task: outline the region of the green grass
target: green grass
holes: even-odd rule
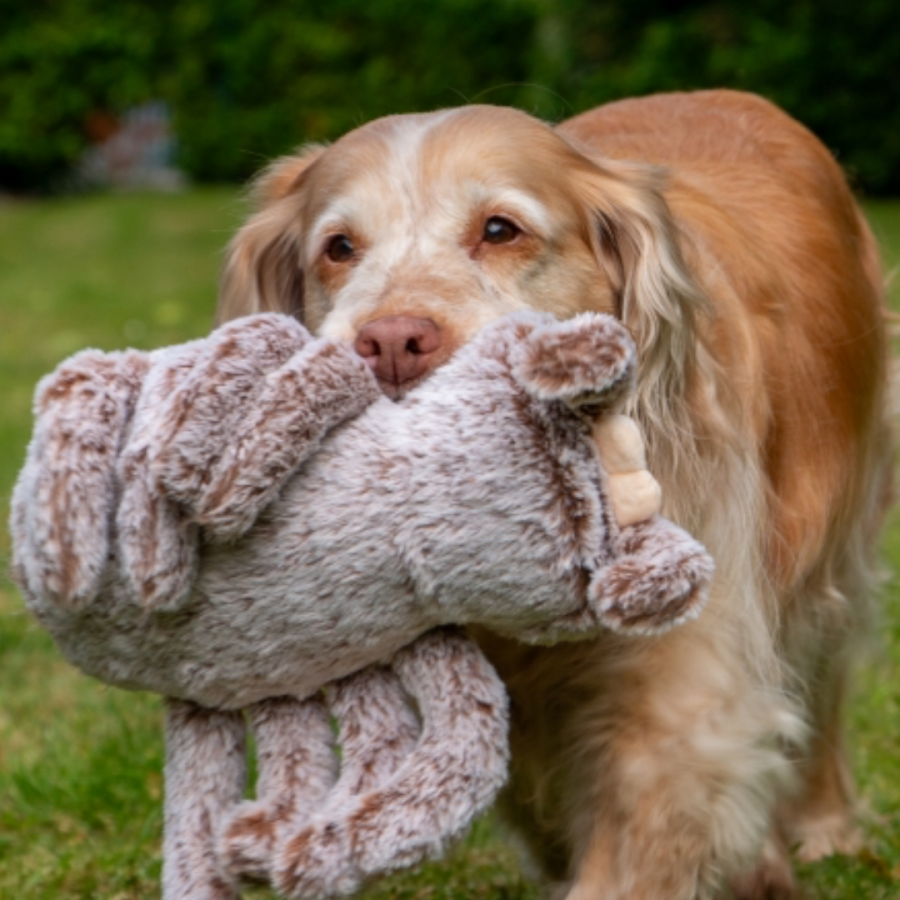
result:
[[[0,897],[21,900],[133,900],[158,896],[162,748],[160,703],[156,698],[108,689],[79,675],[60,659],[47,636],[29,619],[14,588],[0,575]],[[7,519],[9,493],[30,432],[30,400],[35,381],[64,357],[83,347],[159,346],[206,333],[211,319],[220,252],[243,210],[234,193],[212,190],[171,197],[121,196],[0,205],[0,517]],[[836,858],[803,868],[801,875],[810,898],[886,900],[900,896],[900,586],[892,580],[886,590],[880,627],[860,676],[849,722],[869,848],[855,859]],[[534,900],[538,895],[492,820],[485,820],[446,860],[383,881],[367,893],[368,900]],[[867,207],[891,268],[900,266],[900,203],[872,203]],[[896,567],[900,562],[900,517],[895,517],[884,538],[885,556]],[[5,573],[10,544],[4,528],[0,534],[0,566]],[[900,308],[900,284],[895,283],[895,308]]]

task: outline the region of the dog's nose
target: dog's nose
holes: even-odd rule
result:
[[[430,319],[399,315],[378,318],[364,325],[359,331],[354,344],[355,350],[366,361],[389,394],[396,395],[405,383],[413,381],[428,371],[435,359],[434,355],[441,346],[441,334],[437,325]]]

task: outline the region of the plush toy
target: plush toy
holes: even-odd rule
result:
[[[400,403],[381,397],[365,363],[341,342],[314,339],[290,317],[265,314],[231,322],[206,339],[148,354],[82,352],[38,386],[35,434],[13,498],[14,572],[31,608],[72,663],[106,683],[168,696],[164,894],[170,900],[231,899],[240,879],[265,879],[290,897],[322,897],[351,893],[367,878],[437,853],[492,801],[506,773],[506,700],[501,684],[474,644],[452,625],[477,624],[523,641],[548,643],[592,637],[605,627],[636,637],[658,633],[698,615],[713,565],[701,545],[658,514],[658,487],[646,470],[634,423],[612,413],[633,382],[634,349],[625,329],[611,317],[587,314],[561,324],[545,314],[521,313],[491,325]],[[255,801],[243,801],[245,710],[257,743],[259,776]],[[330,715],[337,720],[342,759],[338,770]]]

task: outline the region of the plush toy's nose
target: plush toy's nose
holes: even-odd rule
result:
[[[437,360],[437,353],[442,343],[441,331],[431,319],[399,315],[382,317],[369,322],[359,330],[354,345],[355,350],[370,366],[383,389],[389,396],[396,397],[403,393],[403,388],[429,371]]]

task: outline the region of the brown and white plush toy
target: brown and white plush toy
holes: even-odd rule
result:
[[[35,433],[13,499],[14,572],[30,607],[74,665],[109,684],[168,696],[164,894],[167,900],[222,900],[233,897],[241,879],[263,879],[293,898],[351,894],[365,879],[438,853],[491,803],[506,774],[506,699],[501,683],[475,645],[454,626],[477,624],[523,641],[544,643],[589,638],[605,627],[637,637],[660,633],[699,614],[713,563],[692,537],[658,515],[658,488],[644,468],[642,444],[632,422],[611,413],[633,383],[634,347],[625,329],[611,317],[587,314],[561,324],[546,314],[520,313],[492,325],[399,403],[381,397],[366,363],[340,342],[313,339],[294,319],[272,314],[236,320],[205,339],[151,353],[80,353],[43,380],[37,391]],[[259,775],[255,801],[243,801],[245,713],[257,743]],[[337,720],[342,763],[338,768],[331,715]]]

